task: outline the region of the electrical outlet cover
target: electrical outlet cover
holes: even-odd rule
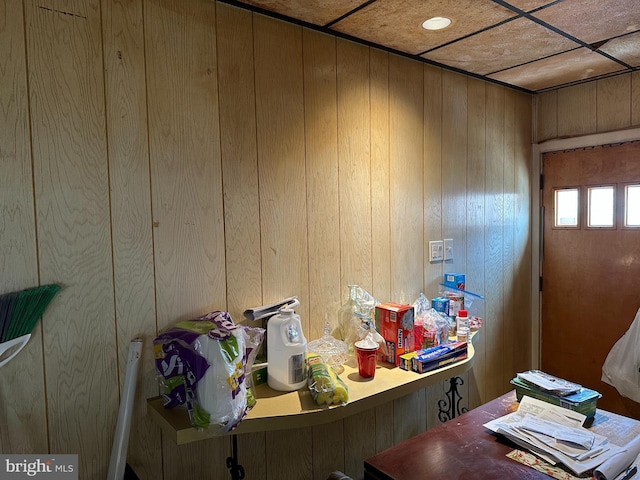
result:
[[[444,261],[453,260],[453,239],[444,239]]]
[[[429,241],[429,261],[434,262],[443,261],[444,257],[444,248],[442,239],[437,241]]]

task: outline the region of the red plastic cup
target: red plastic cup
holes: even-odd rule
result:
[[[372,348],[368,349],[362,348],[355,346],[356,354],[357,358],[359,375],[364,378],[373,378],[375,374],[376,367],[377,361],[377,356],[378,348]]]

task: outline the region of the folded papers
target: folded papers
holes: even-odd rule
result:
[[[637,466],[640,461],[640,435],[627,444],[621,452],[609,458],[594,470],[594,477],[598,480],[613,480],[620,476],[631,466]],[[630,478],[637,478],[633,474]],[[621,476],[625,479],[625,474]]]
[[[517,411],[494,420],[484,425],[488,429],[505,436],[518,445],[535,454],[552,465],[562,464],[578,476],[602,466],[609,460],[628,450],[629,446],[622,447],[612,443],[604,436],[596,434],[581,426],[587,417],[576,412],[532,398],[524,395]],[[597,480],[610,480],[616,477],[604,476]],[[624,470],[633,459],[631,459],[618,473]],[[640,438],[638,447],[640,451]]]

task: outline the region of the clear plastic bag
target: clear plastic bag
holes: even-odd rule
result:
[[[255,401],[250,388],[251,364],[254,352],[261,341],[264,329],[249,329],[243,326],[236,326],[227,312],[214,311],[194,320],[179,322],[154,339],[155,364],[162,393],[164,406],[170,408],[180,406],[186,406],[192,426],[200,428],[218,427],[211,430],[215,434],[224,434],[236,428]]]
[[[422,292],[413,305],[415,310],[414,333],[414,346],[415,350],[424,349],[447,343],[448,341],[450,323],[446,315],[431,308],[431,302]]]
[[[313,353],[307,353],[306,358],[308,371],[307,380],[308,388],[314,400],[317,405],[345,405],[349,399],[348,388],[346,385],[335,372],[331,366],[324,362],[319,354]]]
[[[617,389],[621,395],[640,403],[640,309],[639,309],[630,327],[627,331],[614,345],[610,351],[602,367],[602,375],[601,380]]]
[[[349,300],[338,310],[338,333],[337,337],[348,345],[350,355],[353,356],[354,352],[353,347],[353,343],[358,340],[358,332],[361,327],[364,320],[371,317],[375,307],[378,302],[374,297],[361,287],[357,285],[349,285]]]

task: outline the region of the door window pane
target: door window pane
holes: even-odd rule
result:
[[[555,190],[555,198],[554,202],[555,212],[555,216],[554,225],[557,227],[578,227],[578,202],[579,196],[577,188],[567,188],[565,189],[559,189]]]
[[[614,227],[614,186],[602,186],[600,187],[590,187],[588,190],[588,227]]]
[[[640,227],[640,185],[627,185],[625,189],[625,226],[630,227]]]

